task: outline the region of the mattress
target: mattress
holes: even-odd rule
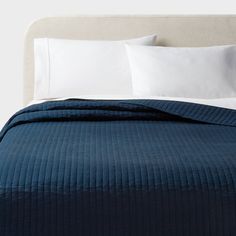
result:
[[[46,102],[30,106],[16,113],[7,123],[0,134],[0,236],[62,236],[88,236],[145,236],[200,236],[226,236],[235,235],[236,229],[236,110],[200,104],[177,101],[153,100],[137,100],[114,100],[110,101],[92,100],[71,100]]]

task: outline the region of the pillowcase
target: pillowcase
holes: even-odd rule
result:
[[[120,41],[94,41],[78,40],[56,39],[45,38],[39,39],[35,39],[34,43],[35,63],[35,82],[34,99],[44,99],[81,96],[105,96],[103,95],[130,96],[132,93],[132,87],[131,76],[128,59],[125,48],[125,43],[147,45],[154,45],[156,38],[156,34],[144,37],[130,40]]]
[[[137,46],[127,45],[127,50],[131,67],[133,86],[133,93],[137,96],[162,96],[175,97],[198,98],[213,98],[236,97],[236,46],[221,46],[193,48],[156,47]]]

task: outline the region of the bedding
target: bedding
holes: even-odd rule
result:
[[[219,46],[183,48],[169,47],[161,47],[155,46],[149,47],[137,45],[126,45],[131,68],[132,78],[133,94],[137,96],[156,96],[179,97],[209,99],[236,97],[236,46],[232,45]]]
[[[35,79],[34,98],[39,99],[58,98],[68,96],[91,95],[100,96],[105,94],[116,95],[132,95],[131,77],[128,59],[126,54],[125,43],[129,44],[146,45],[155,45],[156,35],[150,35],[144,37],[127,40],[113,41],[72,40],[64,39],[42,38],[38,38],[34,40],[35,73]]]
[[[235,235],[236,227],[236,110],[177,101],[153,100],[124,100],[110,101],[68,100],[47,102],[30,106],[16,113],[8,122],[0,133],[0,236],[46,236],[76,235],[117,236],[158,236],[197,236],[201,235],[214,236],[226,236]]]
[[[141,97],[137,96],[126,96],[122,97],[118,96],[100,96],[99,99],[104,101],[111,100],[129,100],[138,100],[142,99],[149,100],[162,100],[186,102],[212,106],[236,110],[236,97],[229,98],[209,99],[198,99],[179,97],[168,97],[148,96],[144,97],[146,96]],[[80,96],[76,97],[67,97],[55,99],[37,100],[32,100],[27,106],[31,105],[38,104],[45,102],[54,101],[62,101],[70,99],[85,99],[93,101],[93,100],[97,100],[97,97],[89,96]]]

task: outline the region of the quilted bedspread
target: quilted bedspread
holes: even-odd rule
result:
[[[141,100],[105,101],[68,100],[66,101],[49,102],[31,106],[20,111],[11,118],[0,133],[0,236],[155,236],[236,236],[236,111],[197,104],[169,101]]]

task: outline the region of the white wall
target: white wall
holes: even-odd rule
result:
[[[27,26],[35,19],[47,16],[73,14],[236,14],[236,0],[140,0],[55,0],[4,0],[0,0],[0,28],[1,32],[0,37],[0,127],[4,124],[9,117],[11,115],[22,106],[22,80],[23,46],[24,33],[27,29]]]

